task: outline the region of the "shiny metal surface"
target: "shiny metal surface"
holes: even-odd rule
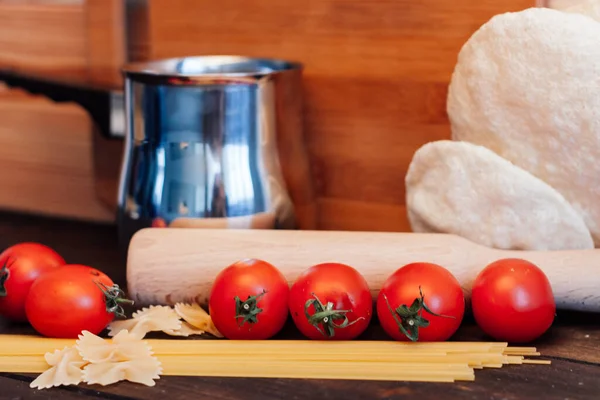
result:
[[[301,93],[289,95],[290,89],[295,90],[301,77],[301,66],[285,62],[219,56],[189,58],[133,65],[125,69],[126,128],[127,132],[120,184],[118,218],[121,242],[126,245],[135,231],[148,226],[258,228],[294,228],[296,224],[293,205],[284,180],[277,148],[277,135],[285,134],[286,129],[298,129],[298,125],[291,122],[299,120]]]
[[[110,133],[111,137],[116,138],[125,138],[125,120],[126,122],[125,112],[124,95],[120,92],[110,92],[110,119],[109,123],[110,129]]]

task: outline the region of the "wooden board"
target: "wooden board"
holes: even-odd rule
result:
[[[114,88],[122,88],[121,66],[126,62],[125,8],[120,0],[26,0],[20,1],[0,0],[0,67],[9,67],[17,70],[80,81],[86,81]]]
[[[87,53],[88,79],[93,83],[116,89],[122,89],[123,81],[120,69],[127,62],[125,10],[122,0],[85,0],[85,24],[87,45],[86,46]]]
[[[414,151],[426,142],[449,138],[450,133],[445,108],[447,87],[460,47],[480,25],[497,13],[519,10],[535,5],[535,0],[478,1],[400,0],[328,0],[314,1],[226,0],[217,2],[206,0],[154,0],[148,4],[148,57],[156,58],[217,53],[226,53],[294,59],[305,62],[306,132],[314,178],[318,189],[320,228],[327,229],[402,231],[409,230],[404,207],[404,176]]]
[[[212,53],[230,53],[295,59],[305,63],[306,134],[313,176],[318,195],[319,228],[326,229],[399,231],[410,231],[405,210],[404,176],[413,152],[425,142],[448,138],[450,134],[445,107],[447,87],[458,51],[470,35],[494,14],[535,6],[536,0],[478,1],[461,0],[454,2],[394,0],[329,0],[304,2],[255,0],[229,0],[217,3],[206,0],[164,0],[129,2],[124,6],[117,0],[30,0],[19,2],[0,0],[0,19],[10,21],[0,26],[0,64],[70,76],[118,87],[121,83],[118,68],[126,56],[137,60]],[[116,189],[117,180],[103,182],[103,186]],[[127,44],[120,40],[126,30],[130,36]]]
[[[0,208],[110,222],[114,221],[122,143],[115,141],[107,142],[95,134],[90,118],[79,106],[72,104],[55,104],[41,96],[32,96],[20,91],[3,89],[0,94],[0,161],[5,166],[0,173],[0,182],[3,186],[0,196]],[[121,66],[126,62],[125,9],[120,0],[30,0],[22,1],[0,0],[0,68],[10,68],[42,76],[93,84],[116,89],[122,88]]]
[[[91,123],[88,116],[80,107],[70,104],[57,105],[41,97],[31,97],[20,91],[0,88],[0,183],[0,208],[106,222],[111,222],[114,218],[113,213],[96,197],[92,155]]]
[[[600,346],[600,321],[595,314],[559,312],[556,322],[549,333],[530,345],[538,347],[544,357],[552,360],[552,366],[524,365],[476,371],[476,381],[452,384],[389,382],[275,379],[213,378],[163,376],[151,387],[125,382],[110,386],[88,385],[37,391],[29,388],[29,382],[35,378],[36,374],[1,374],[2,393],[8,398],[47,399],[103,398],[122,399],[189,399],[192,392],[196,398],[227,400],[277,400],[283,398],[334,400],[345,398],[378,399],[394,399],[417,398],[421,400],[502,399],[560,400],[569,399],[596,399],[600,389],[600,356],[597,350]],[[0,214],[0,246],[4,247],[22,240],[34,240],[51,245],[69,261],[92,265],[102,270],[124,287],[125,263],[114,244],[114,229],[106,227],[14,215]],[[490,340],[470,321],[466,321],[453,339],[459,340]],[[32,334],[32,330],[24,325],[12,326],[0,320],[0,333]],[[363,335],[365,339],[382,339],[387,338],[376,324]],[[280,338],[293,339],[301,337],[291,322],[280,334]]]
[[[63,77],[85,77],[87,73],[87,62],[84,3],[79,0],[50,1],[46,0],[28,0],[22,1],[0,0],[0,67],[8,67],[31,72],[43,73]]]

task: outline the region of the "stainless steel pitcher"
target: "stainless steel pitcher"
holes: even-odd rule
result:
[[[163,60],[128,65],[124,69],[125,80],[126,136],[119,191],[118,218],[121,243],[127,243],[136,231],[145,227],[257,228],[261,229],[278,228],[289,229],[298,227],[295,208],[286,184],[278,143],[279,138],[297,138],[302,136],[301,65],[293,62],[232,56],[206,56]]]

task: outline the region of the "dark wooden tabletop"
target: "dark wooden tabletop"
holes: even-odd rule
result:
[[[600,399],[600,315],[563,312],[559,311],[555,324],[548,333],[534,344],[546,359],[552,360],[552,365],[525,365],[505,366],[499,369],[477,370],[475,382],[441,383],[423,383],[276,379],[242,379],[162,376],[154,388],[125,382],[105,387],[84,385],[39,391],[28,388],[35,376],[26,374],[0,374],[0,399],[56,399],[60,400],[102,398],[119,400],[132,399],[209,399],[213,400],[252,399],[260,400],[275,399],[398,399],[410,397],[416,399],[475,399],[498,400],[529,399],[573,399]],[[38,241],[54,248],[64,256],[67,262],[91,265],[108,273],[116,282],[125,287],[125,256],[118,251],[115,227],[12,214],[0,214],[0,248],[24,241]],[[467,321],[453,340],[488,340],[471,321]],[[0,333],[15,333],[32,332],[28,326],[13,326],[0,320]],[[298,337],[292,326],[287,326],[280,338]],[[364,338],[382,337],[379,328],[375,325]]]

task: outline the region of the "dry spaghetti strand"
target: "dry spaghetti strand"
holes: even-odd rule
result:
[[[148,345],[163,367],[163,375],[233,377],[376,380],[439,382],[471,381],[475,379],[475,370],[525,364],[549,365],[551,361],[527,358],[540,355],[535,347],[508,347],[507,343],[483,342],[427,342],[357,341],[335,342],[300,340],[279,340],[257,341],[156,339],[147,339],[143,341]],[[74,344],[74,340],[40,338],[35,336],[3,335],[0,339],[0,372],[27,373],[40,373],[48,368],[44,358],[45,353]]]

